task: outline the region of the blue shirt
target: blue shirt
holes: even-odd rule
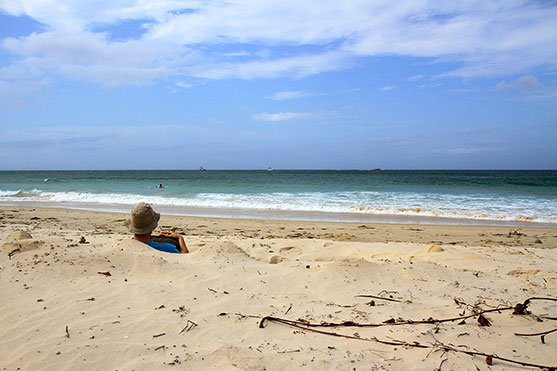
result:
[[[155,249],[164,252],[172,253],[176,253],[180,254],[180,251],[173,244],[169,243],[162,243],[151,241],[149,242],[145,242],[146,244]]]

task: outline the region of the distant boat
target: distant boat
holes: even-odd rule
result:
[[[202,171],[206,171],[206,169],[205,168],[201,166],[199,170]]]
[[[268,171],[272,171],[275,170],[271,167],[270,167],[266,170]]]
[[[382,171],[382,169],[380,168],[374,168],[372,169],[368,170],[370,171]]]

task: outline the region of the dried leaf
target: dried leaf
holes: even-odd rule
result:
[[[491,326],[491,323],[487,318],[480,314],[478,318],[478,322],[480,326]]]
[[[518,303],[514,308],[513,314],[523,315],[528,313],[526,311],[526,306],[520,303]]]
[[[486,358],[486,362],[488,365],[492,365],[493,363],[493,357],[490,355],[489,354]]]
[[[101,274],[107,276],[111,276],[111,273],[107,271],[108,272],[98,272],[98,274]]]
[[[392,318],[390,319],[383,322],[384,323],[394,323],[396,322],[394,318]]]

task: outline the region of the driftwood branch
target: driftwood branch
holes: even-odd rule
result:
[[[536,300],[557,301],[557,298],[549,298],[533,297],[527,299],[522,303],[513,306],[483,310],[470,315],[456,317],[438,320],[431,318],[419,321],[405,320],[397,321],[393,319],[380,323],[358,323],[351,321],[346,321],[338,323],[323,322],[318,324],[302,320],[298,321],[269,316],[263,317],[259,323],[259,328],[264,328],[267,322],[274,322],[308,331],[331,336],[370,342],[393,346],[403,346],[409,348],[422,348],[439,349],[445,352],[450,351],[475,356],[485,356],[486,364],[491,365],[494,359],[527,367],[534,367],[553,371],[557,371],[557,366],[549,366],[515,360],[497,355],[473,350],[460,349],[453,346],[441,343],[437,343],[428,345],[415,341],[411,343],[405,341],[393,339],[391,340],[385,340],[374,337],[367,338],[361,337],[357,334],[349,335],[317,329],[314,327],[376,327],[394,325],[423,324],[435,324],[446,322],[461,320],[477,316],[481,326],[490,324],[482,324],[482,314],[492,312],[500,312],[506,310],[513,310],[513,314],[523,315],[528,314],[527,307],[531,302]],[[542,336],[542,343],[544,335],[557,331],[557,329],[534,334],[515,334],[518,336]]]
[[[414,324],[435,324],[447,322],[461,321],[469,318],[478,316],[478,321],[482,324],[483,313],[498,312],[509,310],[513,310],[513,314],[523,315],[528,314],[527,307],[532,300],[540,300],[557,301],[557,298],[542,298],[534,297],[526,300],[522,303],[517,304],[514,306],[502,307],[478,311],[472,314],[442,319],[435,319],[431,317],[424,320],[396,320],[392,318],[381,323],[358,323],[353,321],[333,322],[310,323],[310,322],[303,320],[298,320],[298,321],[275,317],[269,316],[262,319],[277,320],[294,324],[299,324],[308,327],[375,327],[390,326]]]
[[[381,344],[395,346],[403,346],[409,348],[425,348],[440,349],[446,352],[451,351],[476,356],[481,356],[485,357],[488,364],[491,364],[493,359],[497,359],[506,362],[516,364],[523,366],[532,367],[554,371],[557,370],[557,366],[549,366],[515,360],[508,358],[499,356],[495,354],[490,354],[482,352],[461,349],[440,343],[432,345],[427,345],[416,342],[411,343],[395,339],[390,341],[380,339],[376,337],[366,338],[353,335],[348,335],[306,327],[302,324],[296,323],[289,321],[284,321],[278,318],[270,317],[264,317],[260,322],[259,327],[264,329],[266,321],[281,323],[293,327],[321,334],[351,339],[378,343]]]
[[[375,337],[371,338],[366,338],[354,335],[349,335],[343,334],[311,328],[304,326],[302,322],[291,321],[285,320],[279,318],[271,317],[265,317],[260,320],[259,327],[264,329],[266,321],[281,323],[289,326],[298,328],[309,331],[326,335],[351,339],[379,343],[388,345],[399,346],[403,346],[421,348],[429,348],[429,346],[419,344],[415,342],[413,343],[409,343],[402,341],[397,340],[391,341],[381,340]]]

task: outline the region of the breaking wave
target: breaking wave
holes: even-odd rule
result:
[[[557,223],[557,203],[550,200],[541,200],[537,198],[515,198],[499,196],[439,194],[432,194],[405,192],[324,192],[239,194],[217,193],[201,193],[189,195],[171,196],[118,193],[64,192],[50,192],[37,189],[31,190],[0,190],[0,203],[48,203],[86,207],[87,205],[102,206],[110,209],[115,206],[127,207],[142,201],[158,206],[168,206],[187,214],[188,208],[231,210],[293,212],[311,212],[344,214],[431,217],[484,220],[489,221],[511,221],[549,223]]]

